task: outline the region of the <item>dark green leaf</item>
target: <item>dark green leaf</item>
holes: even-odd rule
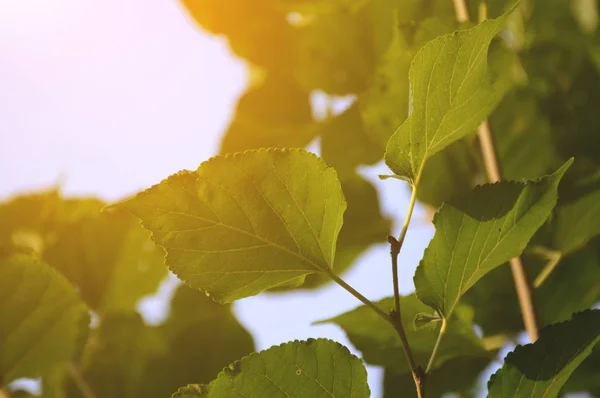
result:
[[[349,312],[318,323],[336,323],[344,330],[353,344],[361,351],[366,362],[375,365],[383,366],[397,373],[409,372],[409,368],[402,350],[401,342],[394,328],[369,308],[362,306]],[[468,308],[462,306],[458,316],[450,320],[444,339],[437,356],[436,367],[455,357],[468,355],[473,356],[488,357],[489,353],[485,350],[473,330]],[[418,314],[430,311],[429,307],[420,302],[414,294],[409,296],[401,297],[402,320],[414,357],[418,364],[426,365],[437,339],[440,323],[435,323],[417,330],[413,327],[413,321]],[[377,304],[384,310],[393,309],[393,298],[387,298]]]
[[[50,267],[31,257],[24,255],[14,255],[0,259],[0,387],[19,377],[38,377],[49,371],[55,366],[67,361],[74,355],[78,345],[80,330],[80,321],[87,312],[86,306],[66,279]]]
[[[415,283],[417,295],[423,302],[440,312],[446,319],[450,316],[463,294],[488,272],[521,253],[535,232],[539,229],[554,207],[557,199],[557,189],[561,178],[573,161],[569,161],[555,173],[536,181],[526,183],[504,182],[476,187],[468,196],[454,199],[444,204],[434,218],[436,232],[424,254],[415,274]]]
[[[166,397],[179,387],[189,383],[210,383],[227,364],[254,351],[252,337],[237,321],[233,315],[230,306],[217,304],[201,293],[182,284],[177,290],[171,304],[171,312],[165,323],[157,327],[146,326],[137,313],[114,313],[105,317],[99,328],[92,337],[92,344],[82,364],[82,375],[99,397],[155,398]],[[69,388],[70,396],[80,397],[76,387],[70,383]]]
[[[255,87],[251,87],[239,98],[235,114],[224,136],[220,149],[221,153],[239,152],[244,150],[268,147],[305,147],[315,136],[318,132],[317,126],[313,121],[312,112],[309,100],[309,94],[298,87],[297,83],[289,77],[281,76],[275,73],[271,73],[266,76],[265,80]]]
[[[355,175],[356,168],[360,165],[373,164],[380,160],[383,155],[383,149],[368,136],[364,128],[360,113],[358,104],[355,103],[343,113],[327,122],[322,131],[321,146],[321,155],[328,165],[335,168],[339,175],[342,181]]]
[[[294,72],[302,87],[308,91],[318,89],[334,95],[343,95],[360,92],[364,90],[373,71],[376,58],[371,40],[371,21],[367,12],[347,12],[341,11],[328,14],[321,14],[313,16],[307,24],[298,28],[298,48],[297,61]]]
[[[173,397],[196,397],[217,398],[238,395],[250,398],[273,397],[271,398],[340,397],[366,398],[370,396],[366,370],[361,360],[350,353],[347,348],[331,340],[319,339],[306,341],[296,341],[280,345],[242,359],[225,368],[207,387],[189,387],[176,393]]]
[[[203,163],[196,172],[184,171],[170,177],[159,184],[116,206],[128,209],[142,220],[144,226],[153,233],[153,239],[167,251],[166,263],[178,276],[192,287],[206,291],[218,301],[229,302],[286,284],[302,282],[305,275],[316,272],[332,274],[337,237],[341,227],[346,204],[336,173],[314,155],[302,150],[259,150],[217,157]]]
[[[417,198],[421,201],[436,208],[440,207],[442,203],[456,196],[463,196],[471,190],[474,186],[477,173],[477,163],[474,154],[475,150],[465,138],[452,144],[432,156],[426,163],[424,167],[421,181],[417,190]]]
[[[491,361],[491,358],[465,356],[452,359],[447,362],[427,375],[425,394],[424,398],[438,398],[450,393],[459,393],[461,397],[470,395],[464,394],[474,388],[479,375]],[[414,381],[410,373],[397,374],[390,370],[386,370],[384,377],[384,398],[396,398],[400,397],[405,398],[416,397]]]
[[[556,397],[571,374],[587,356],[591,354],[593,348],[600,340],[600,310],[589,310],[584,312],[575,314],[571,320],[546,327],[540,333],[540,337],[535,343],[517,347],[514,351],[508,354],[502,368],[491,377],[489,384],[489,398],[510,396],[529,397]]]
[[[591,239],[600,234],[600,188],[574,201],[557,206],[556,217],[553,226],[554,233],[553,242],[554,248],[559,250],[563,253],[568,253],[583,247]]]

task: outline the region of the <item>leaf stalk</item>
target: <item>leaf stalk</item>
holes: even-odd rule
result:
[[[435,344],[428,363],[427,367],[425,371],[426,374],[429,374],[433,367],[442,339],[445,334],[447,327],[447,321],[445,317],[442,317],[442,322],[440,330]]]

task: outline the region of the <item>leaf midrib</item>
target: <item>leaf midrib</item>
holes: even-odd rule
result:
[[[254,233],[252,233],[224,223],[220,221],[216,221],[193,214],[159,208],[146,205],[137,205],[137,207],[144,208],[151,210],[156,210],[164,212],[163,216],[167,214],[174,214],[189,217],[227,228],[231,230],[251,237],[260,240],[268,245],[288,253],[300,259],[314,268],[316,272],[327,273],[320,265],[298,253],[276,243],[268,240]],[[154,239],[154,233],[152,230],[152,236]],[[144,220],[143,225],[147,224]]]

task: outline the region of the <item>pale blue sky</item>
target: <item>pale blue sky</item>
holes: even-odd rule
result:
[[[232,56],[223,40],[204,33],[193,24],[177,0],[0,0],[0,198],[61,183],[65,194],[99,196],[109,201],[116,200],[153,184],[181,169],[193,169],[216,152],[220,133],[226,126],[237,97],[244,89],[246,74],[244,64]],[[235,306],[239,319],[253,334],[259,350],[291,340],[312,337],[329,337],[347,345],[356,352],[339,329],[331,325],[310,326],[311,322],[332,316],[355,307],[360,303],[339,287],[332,285],[317,291],[280,295],[263,295],[239,301]],[[343,278],[373,301],[392,294],[388,247],[383,244],[366,252],[352,271]],[[433,230],[418,209],[401,258],[401,291],[408,294],[413,288],[412,275]],[[399,181],[378,182],[376,175],[387,171],[383,165],[363,170],[381,189],[382,207],[400,221],[408,202],[406,187]],[[379,398],[381,374],[375,367],[368,367],[373,398]],[[143,307],[149,318],[160,316],[160,300],[146,300]]]

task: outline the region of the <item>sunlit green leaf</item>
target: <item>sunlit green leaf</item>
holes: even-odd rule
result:
[[[173,397],[200,397],[213,398],[238,395],[250,398],[273,397],[271,398],[340,397],[366,398],[370,396],[366,370],[361,360],[350,353],[347,348],[331,340],[319,339],[310,339],[306,341],[296,341],[280,345],[242,359],[232,364],[221,372],[218,377],[207,386],[189,386],[173,395]]]
[[[502,28],[510,11],[497,19],[485,21],[474,28],[438,38],[425,45],[415,56],[409,73],[412,90],[412,112],[410,116],[394,134],[388,143],[385,158],[387,165],[397,174],[416,180],[420,177],[424,165],[427,159],[453,142],[474,131],[477,126],[492,110],[502,93],[494,89],[494,83],[491,79],[487,64],[487,55],[490,42]]]
[[[153,239],[167,251],[166,263],[179,277],[191,286],[208,292],[218,301],[228,302],[288,283],[313,272],[332,273],[337,237],[341,227],[346,204],[336,173],[314,155],[302,150],[258,150],[214,158],[204,163],[194,172],[184,171],[170,177],[159,184],[116,206],[128,209],[142,220],[144,226],[153,233]]]
[[[450,316],[463,294],[488,272],[521,253],[533,235],[544,222],[556,204],[558,183],[572,162],[569,161],[555,173],[536,181],[524,183],[504,182],[476,187],[469,195],[446,202],[434,218],[436,232],[425,253],[415,273],[415,283],[417,295],[422,301],[438,311],[446,317]]]
[[[571,374],[592,351],[594,347],[600,340],[600,310],[590,310],[575,314],[571,320],[544,328],[540,333],[540,337],[535,343],[517,347],[514,351],[508,354],[502,368],[492,376],[488,385],[490,398],[511,396],[528,397],[556,397]]]
[[[73,288],[65,278],[50,267],[31,257],[24,255],[14,255],[9,257],[0,258],[0,387],[19,377],[39,377],[57,365],[69,360],[76,350],[81,330],[80,320],[86,315],[87,309]]]
[[[394,328],[369,308],[364,305],[351,311],[318,323],[336,323],[346,332],[351,342],[361,351],[366,362],[375,365],[383,366],[397,373],[409,372],[409,368],[403,353],[401,342]],[[461,356],[473,356],[488,357],[489,353],[485,351],[480,341],[474,333],[467,307],[463,307],[464,311],[459,311],[459,315],[450,321],[444,339],[444,344],[440,346],[435,366],[439,366],[453,358]],[[401,312],[402,320],[411,349],[416,361],[424,367],[427,363],[439,333],[440,323],[434,323],[416,330],[413,325],[413,321],[418,314],[431,311],[431,309],[419,301],[414,294],[409,296],[401,297]],[[387,298],[377,303],[382,309],[390,311],[393,307],[393,298]]]

